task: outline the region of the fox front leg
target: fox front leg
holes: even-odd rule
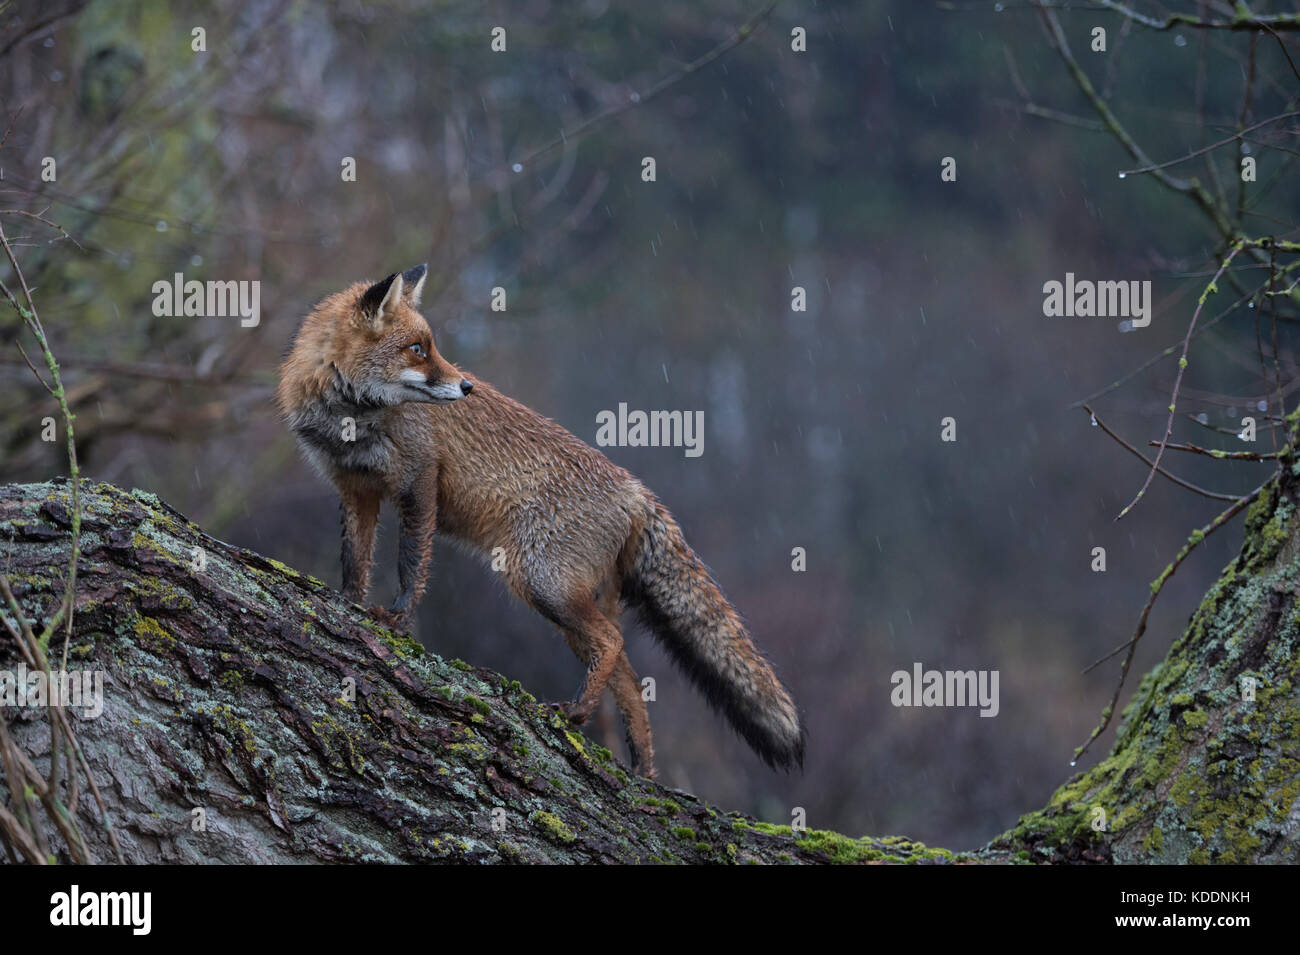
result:
[[[396,621],[404,625],[423,595],[426,586],[436,521],[437,503],[436,474],[428,472],[410,488],[400,494],[397,501],[399,516],[399,550],[398,563],[399,593],[387,613]]]
[[[380,495],[346,488],[341,495],[340,509],[342,521],[342,549],[341,558],[343,591],[348,600],[359,603],[364,602],[368,591],[380,502]]]

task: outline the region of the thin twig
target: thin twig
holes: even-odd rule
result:
[[[1276,460],[1282,452],[1261,453],[1246,451],[1226,451],[1205,448],[1189,443],[1184,444],[1168,444],[1164,446],[1169,450],[1190,452],[1218,459],[1257,461]],[[1160,446],[1160,442],[1152,440],[1148,442],[1150,446]]]
[[[1200,296],[1183,341],[1182,351],[1168,409],[1169,413],[1164,438],[1152,464],[1152,469],[1135,497],[1116,517],[1116,522],[1126,516],[1144,495],[1157,471],[1167,443],[1172,434],[1175,417],[1178,394],[1187,365],[1187,355],[1190,345],[1191,337],[1208,296],[1217,290],[1217,281],[1243,246],[1239,240],[1234,245],[1212,280]]]
[[[1174,343],[1166,347],[1144,362],[1106,386],[1072,403],[1070,409],[1080,407],[1118,389],[1128,381],[1157,364],[1164,359],[1173,355],[1178,346]],[[1252,292],[1241,296],[1222,311],[1207,321],[1202,323],[1192,338],[1197,338],[1228,317],[1237,309],[1265,288],[1266,283],[1262,283]]]
[[[1238,140],[1245,134],[1282,120],[1300,116],[1300,111],[1291,111],[1267,119],[1239,131],[1230,136],[1180,157],[1156,164],[1151,164],[1141,167],[1120,171],[1119,176],[1122,178],[1149,173],[1164,169],[1180,164]]]
[[[1223,501],[1234,501],[1238,499],[1238,495],[1223,494],[1207,490],[1182,479],[1161,467],[1156,466],[1156,471],[1172,482],[1190,491],[1211,499]],[[1084,404],[1083,408],[1090,416],[1092,421],[1096,423],[1104,432],[1132,454],[1149,466],[1154,463],[1136,448],[1117,434],[1104,423],[1089,406]]]
[[[1141,612],[1136,629],[1130,640],[1090,666],[1090,670],[1127,647],[1128,652],[1122,665],[1119,678],[1110,702],[1103,711],[1101,721],[1083,745],[1076,749],[1074,756],[1075,762],[1085,754],[1092,744],[1107,728],[1111,721],[1135,654],[1138,643],[1145,632],[1151,610],[1164,585],[1186,559],[1188,555],[1210,535],[1220,528],[1256,499],[1267,484],[1277,478],[1274,474],[1249,495],[1239,499],[1208,524],[1193,533],[1175,558],[1159,577],[1151,585],[1151,594]]]
[[[1246,9],[1244,3],[1238,3],[1232,20],[1210,20],[1191,14],[1179,12],[1168,13],[1163,19],[1143,14],[1116,0],[1095,0],[1103,7],[1117,13],[1144,27],[1161,32],[1177,27],[1234,31],[1247,31],[1272,27],[1284,30],[1300,30],[1300,14],[1255,14]],[[1066,3],[1050,5],[1065,7]]]

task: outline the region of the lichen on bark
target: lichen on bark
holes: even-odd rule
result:
[[[1242,552],[1226,569],[1162,664],[1141,680],[1109,757],[1063,784],[1048,803],[981,850],[957,853],[894,836],[853,838],[824,830],[796,831],[719,809],[694,796],[635,777],[607,751],[506,677],[456,660],[445,660],[377,623],[331,588],[272,559],[217,541],[150,493],[85,485],[76,619],[68,667],[102,669],[107,683],[102,716],[73,720],[127,862],[549,862],[678,863],[1227,862],[1296,861],[1300,610],[1295,600],[1300,564],[1296,511],[1300,466],[1291,459],[1247,515]],[[40,624],[59,606],[69,548],[70,487],[57,482],[0,487],[0,559],[26,617]],[[49,724],[40,710],[5,708],[10,731],[37,768],[49,767]],[[80,800],[77,818],[96,859],[110,859],[105,833],[88,798]],[[0,671],[17,663],[12,641],[0,640]],[[1254,702],[1242,699],[1242,678],[1257,679]],[[1105,831],[1092,828],[1098,807],[1105,812]]]
[[[1212,586],[1162,663],[1144,677],[1123,714],[1123,723],[1109,757],[1060,787],[1044,809],[1024,816],[1016,827],[992,843],[987,856],[1025,861],[1112,861],[1122,863],[1247,863],[1300,861],[1300,713],[1296,692],[1300,670],[1300,608],[1296,600],[1300,578],[1300,529],[1295,518],[1300,485],[1300,462],[1288,451],[1277,474],[1246,513],[1241,551]]]
[[[491,671],[426,652],[413,640],[381,626],[331,588],[261,555],[216,541],[151,494],[103,485],[83,487],[84,512],[76,623],[69,666],[103,669],[108,682],[102,716],[73,720],[128,862],[450,862],[765,863],[851,861],[946,862],[953,854],[903,839],[853,839],[827,832],[790,833],[639,778],[519,685]],[[25,616],[40,622],[57,607],[68,550],[69,496],[65,483],[0,487],[0,553]],[[48,767],[48,729],[40,711],[6,710],[13,733],[37,767]],[[81,801],[82,828],[98,859],[108,859],[103,830],[86,800]],[[0,669],[15,666],[14,648],[0,640]]]

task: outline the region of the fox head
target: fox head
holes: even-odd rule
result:
[[[385,405],[394,405],[409,402],[447,403],[464,398],[472,391],[473,383],[437,352],[429,324],[417,310],[427,272],[427,265],[420,265],[400,273],[395,273],[359,292],[343,320],[349,326],[343,336],[351,346],[336,356],[335,363],[339,372],[366,400]]]

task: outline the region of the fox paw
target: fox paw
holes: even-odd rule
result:
[[[576,725],[581,725],[588,720],[596,708],[596,704],[585,704],[580,701],[566,701],[562,702],[553,702],[548,704],[552,710],[563,715]]]
[[[388,609],[378,605],[375,605],[369,608],[368,613],[377,621],[395,630],[403,632],[407,629],[407,618],[397,615]]]

